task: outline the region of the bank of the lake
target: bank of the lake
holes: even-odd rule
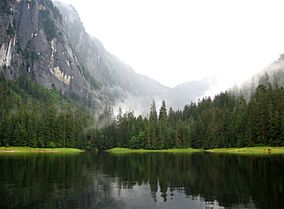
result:
[[[157,150],[139,149],[122,148],[117,147],[119,148],[113,148],[106,151],[110,153],[120,154],[137,153],[189,153],[201,152],[205,151],[202,149],[184,148],[165,149]]]
[[[266,147],[252,147],[234,148],[218,148],[206,150],[206,152],[217,153],[222,153],[239,154],[276,154],[284,154],[284,147],[270,147],[264,146]]]
[[[120,147],[107,150],[107,152],[117,154],[139,153],[190,153],[203,152],[218,153],[222,153],[227,154],[225,153],[232,154],[256,154],[260,155],[265,154],[284,154],[284,147],[270,147],[264,146],[266,147],[253,147],[233,148],[218,148],[206,150],[202,149],[186,148],[163,149],[159,150],[136,149],[124,148],[120,148]]]
[[[23,147],[0,147],[0,153],[78,153],[83,152],[83,150],[72,148],[41,148]]]

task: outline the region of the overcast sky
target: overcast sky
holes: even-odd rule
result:
[[[278,58],[279,54],[284,53],[284,0],[265,0],[158,0],[61,0],[72,4],[77,9],[88,32],[101,40],[106,49],[134,68],[135,71],[146,75],[157,80],[162,84],[172,87],[187,81],[195,80],[210,76],[216,76],[221,88],[226,88],[247,79],[255,73],[262,70],[270,63]]]

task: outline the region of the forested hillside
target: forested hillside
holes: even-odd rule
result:
[[[24,77],[20,77],[15,81],[7,81],[2,74],[0,77],[0,146],[20,146],[43,147],[74,147],[85,148],[85,128],[94,123],[90,113],[75,105],[75,103],[63,97],[55,90],[48,90],[40,86],[33,83],[28,79]]]
[[[284,88],[276,86],[273,88],[267,76],[265,82],[260,80],[260,83],[266,83],[258,86],[255,92],[247,103],[242,95],[238,97],[232,93],[224,92],[217,95],[213,98],[204,98],[198,102],[186,105],[182,111],[175,111],[170,107],[168,112],[164,101],[162,105],[158,111],[154,101],[148,117],[139,116],[135,117],[133,112],[129,112],[124,114],[120,113],[117,117],[117,119],[112,125],[101,130],[97,130],[90,139],[94,144],[94,146],[103,149],[119,146],[119,147],[159,149],[178,147],[210,148],[221,147],[236,147],[266,145],[277,146],[284,146]]]
[[[171,108],[167,109],[165,101],[158,111],[153,101],[148,117],[135,116],[133,112],[124,113],[120,110],[118,115],[114,119],[112,108],[107,106],[96,122],[89,112],[75,105],[73,101],[62,96],[55,90],[48,90],[33,83],[22,76],[16,81],[8,81],[1,75],[0,82],[0,93],[1,97],[0,104],[0,146],[62,147],[76,147],[94,150],[99,149],[103,150],[114,147],[145,148],[150,149],[161,149],[179,147],[210,148],[221,147],[238,147],[263,145],[284,146],[284,87],[272,86],[267,76],[265,84],[260,84],[248,102],[241,96],[236,96],[232,93],[226,92],[221,93],[212,98],[208,97],[186,106],[181,110],[176,111]]]
[[[206,97],[195,103],[188,104],[181,110],[174,109],[182,107],[187,103],[200,97],[215,84],[214,79],[187,82],[174,88],[169,88],[146,76],[138,74],[129,66],[107,51],[99,41],[87,33],[76,10],[71,6],[58,2],[54,5],[52,1],[48,0],[19,1],[13,0],[0,0],[0,146],[63,147],[76,147],[90,149],[106,149],[118,146],[122,147],[156,149],[179,147],[209,148],[221,147],[265,145],[284,146],[284,55],[267,68],[267,74],[261,75],[259,79],[245,85],[239,89],[221,93],[213,98]],[[137,116],[131,111],[123,113],[121,108],[118,114],[115,118],[112,108],[120,105],[125,109],[137,110],[144,115]],[[166,100],[158,110],[154,101],[147,116],[143,114],[153,100],[159,103],[162,99]]]

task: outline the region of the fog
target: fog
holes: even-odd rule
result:
[[[209,93],[210,94],[223,90],[250,78],[254,74],[262,70],[277,58],[284,50],[284,29],[281,24],[284,19],[283,7],[284,2],[272,0],[266,1],[253,0],[249,1],[241,0],[230,1],[224,0],[213,1],[209,0],[192,1],[184,0],[157,0],[153,1],[147,0],[134,1],[128,0],[106,0],[102,1],[96,0],[91,1],[83,0],[61,0],[73,5],[78,11],[87,31],[102,41],[106,49],[134,68],[138,72],[153,78],[167,86],[172,87],[188,81],[201,79],[208,76],[215,77],[218,83]]]

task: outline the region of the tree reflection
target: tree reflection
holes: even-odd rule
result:
[[[266,157],[206,154],[202,153],[192,154],[151,153],[145,154],[114,155],[106,153],[84,153],[76,155],[52,155],[40,154],[23,156],[5,155],[0,155],[0,208],[101,208],[127,208],[123,199],[116,198],[114,194],[115,188],[120,192],[135,188],[151,193],[153,201],[160,201],[169,202],[169,200],[175,199],[177,194],[183,194],[185,198],[200,199],[206,204],[211,205],[216,201],[222,206],[229,208],[247,208],[257,207],[262,209],[273,208],[281,208],[284,204],[284,178],[283,174],[284,166],[283,157]],[[151,191],[143,190],[146,186]]]
[[[283,198],[284,175],[283,177],[284,164],[283,157],[238,156],[234,155],[198,154],[170,154],[160,153],[140,154],[118,155],[111,155],[103,153],[99,155],[97,159],[99,165],[103,172],[113,177],[119,177],[119,185],[129,188],[136,184],[140,185],[149,183],[154,201],[155,200],[159,186],[162,198],[166,201],[169,197],[167,191],[178,191],[182,192],[187,196],[197,197],[202,196],[206,202],[213,202],[217,200],[219,204],[225,207],[230,207],[238,205],[244,205],[251,204],[253,201],[257,208],[280,208],[284,205]]]
[[[1,172],[0,177],[0,193],[1,199],[0,204],[0,208],[34,208],[38,209],[53,208],[67,208],[123,208],[123,203],[115,201],[111,196],[110,184],[111,180],[106,178],[100,173],[94,173],[96,167],[93,156],[89,155],[66,155],[35,154],[31,155],[26,155],[16,156],[12,155],[4,156],[0,156],[0,168]]]

